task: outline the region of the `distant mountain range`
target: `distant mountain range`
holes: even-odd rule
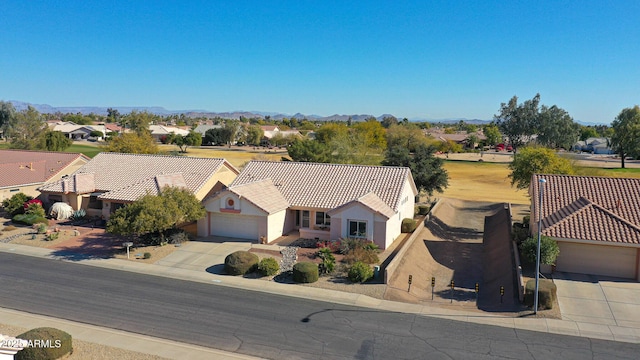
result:
[[[150,107],[141,106],[127,107],[120,106],[104,107],[87,106],[67,107],[55,107],[45,104],[33,104],[21,101],[9,100],[18,111],[27,109],[28,106],[32,106],[41,113],[81,113],[85,115],[92,113],[107,116],[107,108],[113,108],[118,110],[122,115],[134,111],[146,111],[158,115],[164,116],[178,114],[184,114],[189,117],[204,117],[211,118],[218,117],[226,119],[239,119],[240,117],[251,118],[262,118],[269,117],[275,120],[281,120],[285,118],[307,119],[315,121],[342,121],[346,122],[350,117],[353,122],[364,121],[371,117],[375,117],[379,121],[386,117],[394,116],[390,114],[383,114],[377,117],[367,114],[362,114],[342,115],[336,114],[328,116],[312,115],[307,115],[299,113],[292,115],[273,112],[251,111],[213,112],[202,110],[168,110],[160,106]],[[426,121],[434,123],[444,123],[448,124],[463,121],[468,124],[484,125],[489,123],[493,120],[458,118],[433,119],[425,118],[410,118],[409,121],[414,122],[422,122]],[[599,125],[599,123],[588,123],[575,120],[582,125]],[[403,118],[395,117],[400,120]]]

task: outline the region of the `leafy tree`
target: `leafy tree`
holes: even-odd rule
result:
[[[225,136],[224,143],[228,144],[230,148],[232,144],[233,143],[237,141],[237,137],[241,130],[241,127],[239,121],[235,120],[227,120],[224,125],[225,132],[223,133]]]
[[[36,109],[31,106],[29,106],[27,110],[21,111],[15,114],[11,119],[6,128],[6,135],[11,144],[10,147],[15,149],[34,150],[44,148],[44,135],[48,129],[47,125],[43,120],[41,115]]]
[[[295,140],[288,148],[288,154],[294,161],[305,162],[311,162],[326,163],[331,162],[331,148],[324,144],[314,140],[304,139],[300,140]]]
[[[509,165],[509,169],[512,171],[510,175],[512,185],[516,185],[518,189],[525,189],[529,187],[533,174],[574,174],[575,170],[569,160],[559,156],[552,150],[547,148],[536,146],[522,148],[518,153],[514,155],[513,161]]]
[[[422,144],[427,144],[428,142],[427,138],[419,127],[413,124],[409,124],[405,125],[391,125],[387,130],[386,139],[388,147],[401,146],[408,148],[410,152],[415,151],[418,146]]]
[[[259,125],[251,125],[248,127],[247,134],[247,144],[253,145],[256,146],[260,145],[262,139],[264,135],[264,131],[262,129]]]
[[[189,134],[185,136],[181,135],[176,135],[171,137],[171,142],[179,147],[181,152],[186,153],[189,146],[200,146],[202,142],[202,136],[198,133],[192,130]]]
[[[459,153],[463,151],[462,145],[459,144],[452,140],[447,140],[443,142],[439,142],[437,146],[437,150],[444,153]]]
[[[625,159],[627,156],[638,157],[640,156],[640,107],[637,105],[632,108],[624,108],[612,123],[613,135],[611,138],[611,144],[614,149],[621,158],[621,167],[625,169]]]
[[[315,139],[320,142],[324,144],[330,144],[332,140],[338,137],[345,136],[349,133],[349,128],[343,123],[326,123],[319,128],[315,133]]]
[[[66,136],[62,133],[58,131],[47,130],[44,135],[44,139],[45,149],[48,151],[63,151],[72,145],[73,141]]]
[[[213,128],[215,129],[210,129],[205,132],[205,135],[203,140],[205,144],[209,144],[216,145],[225,144],[230,137],[230,133],[224,128]]]
[[[435,147],[430,145],[419,145],[412,155],[407,148],[401,145],[397,145],[388,149],[385,153],[385,158],[382,165],[389,166],[399,166],[410,167],[415,184],[419,191],[424,191],[431,195],[435,191],[442,192],[448,185],[448,175],[446,171],[443,167],[444,161],[434,156],[435,151]]]
[[[104,135],[102,131],[94,130],[90,132],[90,137],[99,138],[103,137]]]
[[[12,103],[3,101],[0,101],[0,131],[4,129],[11,121],[14,117],[16,112],[14,107]]]
[[[197,220],[203,217],[206,212],[199,200],[187,189],[175,187],[164,187],[158,196],[148,194],[133,202],[115,211],[107,223],[106,228],[107,232],[119,235],[139,236],[152,233],[157,233],[164,239],[168,232],[183,223]]]
[[[156,154],[159,152],[157,144],[148,132],[143,134],[131,133],[122,133],[110,139],[104,147],[104,151],[111,152],[138,154]]]
[[[117,109],[109,108],[107,110],[107,122],[112,123],[119,123],[120,121],[121,115]]]
[[[140,112],[135,110],[130,113],[122,117],[121,118],[121,126],[127,127],[139,135],[150,134],[149,125],[155,122],[159,117],[146,111]]]
[[[600,136],[599,135],[597,131],[594,127],[590,126],[581,126],[580,133],[580,140],[583,141],[587,140],[589,138],[596,137]]]
[[[367,121],[358,123],[353,126],[353,128],[358,137],[359,135],[363,141],[363,145],[369,148],[382,150],[386,148],[386,131],[378,121],[374,118],[369,118]]]
[[[484,126],[483,131],[483,132],[486,138],[486,144],[490,146],[494,146],[502,141],[502,134],[501,134],[499,129],[496,125],[492,124],[491,124]]]
[[[535,134],[537,130],[538,116],[539,112],[540,94],[536,94],[531,100],[526,100],[523,104],[518,104],[518,100],[517,96],[513,96],[508,103],[502,103],[499,114],[494,115],[494,119],[496,124],[504,135],[509,139],[510,144],[517,148],[525,144],[531,136]]]
[[[540,247],[540,264],[553,265],[560,253],[559,247],[556,241],[550,237],[546,236],[541,236]],[[523,256],[529,263],[536,263],[537,253],[537,244],[538,246],[537,238],[528,238],[522,243],[521,248]]]
[[[396,117],[392,116],[386,116],[382,119],[381,123],[383,127],[388,129],[389,128],[393,125],[397,125],[398,124],[398,120]]]
[[[88,125],[93,123],[93,119],[87,116],[85,116],[81,113],[79,112],[76,114],[69,113],[62,116],[61,121],[72,122],[78,125]]]
[[[580,134],[580,125],[574,122],[570,115],[564,110],[554,105],[550,107],[543,105],[539,114],[538,129],[538,135],[537,140],[541,145],[552,148],[562,148],[568,151],[577,140]]]

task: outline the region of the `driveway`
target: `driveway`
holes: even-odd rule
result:
[[[606,325],[640,328],[640,283],[631,280],[573,273],[555,272],[552,277],[557,287],[558,301],[563,319],[579,322]]]
[[[184,244],[169,255],[155,262],[156,265],[165,266],[190,270],[205,271],[216,273],[220,273],[223,268],[225,257],[231,253],[240,250],[249,250],[252,245],[250,242],[219,242],[197,241],[191,241]]]

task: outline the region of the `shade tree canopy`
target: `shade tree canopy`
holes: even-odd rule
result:
[[[419,191],[423,191],[427,193],[431,196],[434,191],[441,192],[448,186],[448,175],[445,169],[443,168],[444,160],[434,156],[436,149],[433,145],[422,144],[417,146],[414,153],[410,153],[408,149],[400,144],[386,149],[384,161],[381,163],[386,166],[399,166],[410,167],[414,181]]]
[[[575,174],[575,170],[570,161],[558,155],[551,149],[539,146],[528,146],[520,149],[514,156],[513,160],[508,166],[511,171],[510,177],[512,186],[514,185],[519,189],[525,189],[529,187],[533,174],[565,174],[570,175]]]
[[[625,158],[629,156],[636,158],[640,157],[640,107],[637,105],[631,108],[624,108],[612,123],[613,134],[611,140],[611,145],[621,159],[621,167],[625,169]]]

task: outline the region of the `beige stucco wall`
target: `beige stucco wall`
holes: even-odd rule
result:
[[[267,241],[270,242],[276,239],[284,234],[285,225],[285,221],[287,213],[287,210],[282,210],[282,211],[272,214],[267,217]]]

